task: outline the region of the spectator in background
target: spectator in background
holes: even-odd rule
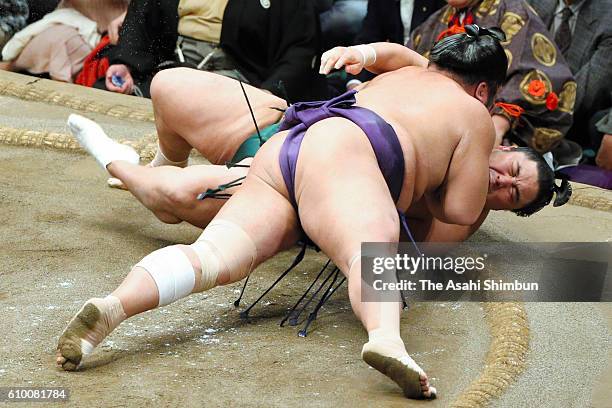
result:
[[[12,36],[26,25],[28,14],[28,5],[26,0],[0,0],[0,50]]]
[[[597,141],[599,144],[597,155],[595,161],[598,166],[607,170],[612,171],[612,109],[608,108],[607,111],[600,111],[604,114],[600,120],[595,123],[595,126],[591,126],[591,141],[593,142]]]
[[[346,46],[354,44],[356,35],[360,32],[368,7],[368,0],[318,0],[319,6],[319,15],[321,27],[322,49],[327,50],[337,46]]]
[[[598,151],[601,141],[601,134],[598,138],[595,122],[603,117],[612,105],[612,0],[529,0],[532,5],[552,34],[575,76],[576,83],[567,90],[575,98],[574,123],[568,134],[568,138],[581,144],[583,148]],[[605,151],[610,151],[610,147],[606,147]],[[611,133],[608,127],[607,134]],[[605,142],[609,146],[611,142]]]
[[[368,10],[361,30],[356,40],[358,44],[363,44],[386,41],[401,44],[405,44],[408,40],[411,32],[427,19],[428,17],[446,4],[445,0],[370,0],[368,3]]]
[[[51,12],[38,21],[28,26],[16,34],[5,46],[2,52],[3,60],[10,61],[9,69],[66,82],[72,82],[83,67],[83,63],[88,54],[97,46],[101,38],[101,33],[106,31],[112,20],[124,12],[127,7],[127,0],[63,0],[55,11]]]
[[[427,57],[435,41],[451,34],[464,31],[463,26],[474,23],[485,27],[498,26],[506,33],[506,41],[502,43],[508,58],[509,64],[506,82],[498,92],[495,100],[496,104],[492,114],[497,136],[496,145],[501,144],[503,138],[520,145],[528,145],[543,154],[558,145],[571,125],[575,85],[572,75],[561,53],[552,40],[545,26],[535,12],[523,0],[447,0],[448,5],[433,15],[412,33],[408,46]]]
[[[133,94],[135,87],[143,96],[150,97],[149,90],[151,81],[157,69],[162,63],[174,61],[178,26],[178,8],[179,0],[132,0],[119,30],[119,40],[114,47],[105,53],[108,57],[110,65],[106,72],[105,77],[98,81],[94,86],[98,88],[120,93]],[[113,74],[123,80],[123,84],[113,84],[112,80]]]
[[[132,93],[134,83],[139,84],[143,95],[149,96],[150,81],[158,69],[175,65],[164,63],[168,61],[178,62],[183,65],[236,78],[289,100],[316,99],[325,96],[324,82],[317,75],[316,70],[320,41],[316,11],[312,0],[259,0],[216,0],[212,1],[190,0],[133,0],[120,33],[119,43],[109,54],[110,64],[103,87],[114,92]],[[119,86],[111,82],[113,76],[122,78],[123,84]]]

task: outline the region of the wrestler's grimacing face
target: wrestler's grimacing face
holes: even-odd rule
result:
[[[491,153],[489,160],[489,188],[487,197],[486,208],[494,210],[511,210],[523,208],[534,200],[538,193],[538,175],[536,163],[532,160],[528,159],[524,153],[509,151],[510,152],[496,150]]]

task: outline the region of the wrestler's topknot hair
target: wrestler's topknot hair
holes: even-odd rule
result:
[[[520,152],[525,154],[527,158],[535,162],[538,175],[538,193],[535,199],[525,207],[512,211],[516,214],[523,217],[529,216],[537,212],[549,204],[554,198],[553,205],[555,207],[561,206],[567,203],[571,197],[572,191],[570,183],[566,180],[562,179],[560,187],[556,185],[554,172],[541,155],[531,148],[527,147],[520,147],[509,150],[513,152]]]
[[[500,28],[483,28],[476,25],[466,25],[464,33],[455,34],[444,38],[436,43],[433,47],[430,54],[430,62],[441,68],[457,75],[468,84],[472,85],[482,82],[486,82],[490,89],[496,90],[505,82],[508,62],[506,54],[500,42],[505,41],[505,35]]]

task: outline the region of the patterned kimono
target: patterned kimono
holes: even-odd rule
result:
[[[472,22],[484,27],[501,27],[508,38],[502,44],[508,58],[507,80],[496,96],[496,103],[493,113],[505,116],[511,122],[511,129],[506,136],[519,145],[528,145],[543,153],[555,147],[565,135],[572,123],[572,117],[576,95],[576,86],[569,68],[560,51],[554,43],[542,21],[531,7],[523,0],[483,0],[469,9],[459,10],[447,5],[433,15],[413,32],[407,46],[428,57],[431,49],[440,36],[463,30],[460,25]]]

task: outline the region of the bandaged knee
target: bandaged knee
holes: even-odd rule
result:
[[[196,279],[196,272],[194,267],[184,251],[177,246],[171,246],[155,251],[144,258],[136,266],[145,269],[153,278],[157,286],[159,294],[159,301],[158,306],[165,306],[192,293],[201,292],[215,287],[220,275],[223,283],[238,281],[248,275],[251,271],[257,255],[255,244],[242,228],[233,223],[221,220],[217,220],[209,224],[197,241],[189,246],[200,260],[201,270],[200,280]]]
[[[177,246],[170,246],[155,251],[143,258],[136,266],[145,269],[151,276],[154,280],[157,286],[159,294],[159,301],[158,306],[164,306],[189,295],[192,292],[195,285],[195,272],[194,268],[186,254]]]
[[[202,266],[202,274],[199,287],[195,288],[196,292],[204,291],[216,285],[219,277],[222,284],[235,282],[244,278],[251,272],[258,253],[255,244],[248,234],[239,226],[235,223],[223,220],[215,220],[209,224],[195,243],[190,246],[195,252],[199,259]]]

